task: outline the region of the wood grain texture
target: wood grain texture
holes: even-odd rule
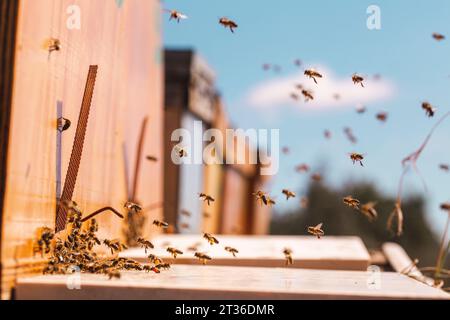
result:
[[[373,277],[371,273],[355,271],[310,270],[279,268],[263,268],[203,266],[191,266],[175,265],[168,271],[157,274],[151,273],[123,272],[120,280],[108,280],[107,276],[103,275],[81,274],[81,290],[68,290],[67,284],[69,280],[67,276],[43,276],[19,279],[17,287],[17,299],[132,299],[179,299],[183,300],[190,299],[449,299],[450,295],[440,290],[428,286],[396,273],[379,273],[376,280],[377,286],[373,286]]]
[[[123,204],[127,199],[124,169],[123,144],[130,164],[129,172],[133,173],[141,120],[145,117],[149,118],[147,134],[143,154],[162,155],[162,76],[160,30],[161,9],[157,1],[127,0],[119,9],[113,1],[67,0],[20,1],[14,72],[14,82],[9,149],[7,160],[7,185],[3,218],[2,261],[31,257],[30,241],[34,238],[36,228],[44,226],[54,227],[56,200],[56,121],[57,101],[62,101],[63,115],[75,124],[78,117],[85,84],[87,67],[92,64],[99,67],[81,163],[73,198],[87,214],[106,205],[123,211]],[[155,163],[145,162],[141,164],[141,177],[137,189],[137,199],[145,206],[162,202],[162,160]],[[121,237],[123,225],[114,215],[99,216],[99,237]],[[75,125],[62,133],[62,180],[64,180],[70,156],[75,130]],[[81,10],[81,30],[69,30],[66,26],[68,5],[77,4]],[[50,38],[60,39],[61,50],[50,53],[43,45]],[[150,230],[152,218],[162,217],[162,209],[158,208],[148,213],[146,230]]]
[[[199,260],[194,257],[194,252],[187,249],[193,245],[197,245],[197,251],[206,253],[214,259],[207,263],[213,265],[271,267],[282,267],[285,263],[283,251],[286,246],[293,251],[294,264],[289,268],[303,268],[349,270],[366,270],[369,264],[370,257],[362,241],[357,237],[326,237],[319,239],[307,236],[243,236],[221,235],[216,236],[220,243],[216,245],[210,245],[199,235],[161,235],[152,240],[156,248],[150,252],[162,258],[168,262],[182,264],[201,264]],[[121,253],[121,255],[144,262],[148,262],[147,256],[142,248],[133,248]],[[174,260],[165,250],[169,246],[182,250],[184,254],[179,256]],[[224,250],[225,245],[236,248],[239,252],[235,258],[228,252]]]

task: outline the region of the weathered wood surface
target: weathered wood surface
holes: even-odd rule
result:
[[[375,274],[368,272],[355,271],[311,270],[284,268],[268,268],[209,266],[174,265],[170,270],[157,274],[153,273],[123,272],[121,278],[110,280],[104,275],[81,274],[80,279],[81,290],[68,289],[67,284],[73,283],[74,276],[41,276],[19,279],[15,296],[19,299],[180,299],[342,299],[449,299],[450,295],[442,291],[413,280],[401,274],[388,272]]]
[[[312,236],[245,236],[217,235],[220,244],[210,246],[200,233],[196,235],[160,235],[151,240],[156,249],[150,250],[146,255],[144,249],[134,248],[125,251],[120,255],[144,262],[148,261],[147,256],[151,253],[161,257],[168,262],[175,261],[165,249],[169,246],[182,250],[184,254],[177,257],[176,263],[195,264],[201,264],[194,256],[194,252],[188,248],[197,245],[197,251],[206,253],[214,259],[208,263],[214,265],[267,267],[282,267],[285,263],[285,258],[283,252],[284,248],[290,248],[293,252],[294,263],[293,268],[331,269],[340,270],[366,270],[369,264],[370,255],[359,237],[325,237],[318,239]],[[235,258],[228,252],[224,250],[225,245],[236,248],[239,252]]]

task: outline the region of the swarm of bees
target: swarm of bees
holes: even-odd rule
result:
[[[199,198],[205,202],[206,202],[209,207],[212,201],[213,202],[216,200],[213,197],[204,193],[199,193]]]
[[[429,102],[423,102],[422,105],[422,109],[425,110],[426,115],[429,117],[433,117],[435,113],[436,109],[436,108],[432,106]]]
[[[362,161],[364,158],[363,154],[358,153],[354,153],[354,152],[349,154],[351,161],[352,159],[353,164],[355,164],[355,162],[359,162],[362,167],[363,165]]]
[[[227,245],[224,249],[228,252],[229,252],[234,256],[232,257],[236,257],[236,255],[238,252],[238,250],[232,247],[228,246]]]
[[[285,266],[288,266],[293,264],[292,250],[288,248],[285,248],[283,251],[284,256],[285,254]]]
[[[215,237],[208,233],[204,233],[203,238],[207,240],[210,245],[219,244],[219,241]]]
[[[356,73],[352,75],[352,80],[354,84],[360,84],[362,88],[363,86],[364,88],[364,83],[363,85],[364,78]]]
[[[286,197],[286,200],[289,200],[289,198],[292,198],[296,196],[297,195],[293,192],[287,189],[283,189],[282,192]]]
[[[319,239],[323,236],[324,236],[324,232],[322,228],[323,223],[319,223],[318,225],[314,226],[309,226],[307,229],[308,233],[309,233],[315,236]]]
[[[232,33],[234,33],[234,29],[238,27],[237,23],[236,23],[232,20],[229,19],[225,17],[223,17],[219,19],[219,24],[220,24],[226,28],[229,28]]]
[[[313,79],[316,84],[318,83],[316,78],[321,78],[324,76],[314,69],[306,69],[303,74],[309,78]]]

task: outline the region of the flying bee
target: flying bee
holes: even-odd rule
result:
[[[57,127],[58,131],[62,132],[67,130],[69,129],[71,125],[71,121],[69,119],[62,117],[61,117],[57,119]]]
[[[288,266],[293,264],[292,250],[288,248],[285,248],[283,251],[284,256],[285,254],[285,265]]]
[[[182,209],[181,211],[180,209],[180,214],[185,216],[190,217],[191,215],[191,214],[188,210]]]
[[[273,207],[271,206],[276,204],[276,202],[268,196],[266,196],[267,200],[267,206],[269,207]]]
[[[212,258],[204,253],[196,252],[195,252],[194,256],[198,258],[202,263],[204,265],[206,265],[206,263],[208,260],[212,260]]]
[[[267,196],[265,192],[261,191],[257,191],[251,194],[254,195],[256,197],[257,201],[266,205],[268,204],[267,200]]]
[[[162,260],[163,259],[161,259],[155,255],[151,254],[148,257],[151,263],[155,264],[155,265],[163,263]]]
[[[340,94],[336,93],[335,94],[334,92],[333,97],[335,100],[340,100],[341,96]]]
[[[219,24],[220,24],[226,28],[229,28],[232,33],[234,33],[234,28],[237,28],[238,26],[235,22],[225,17],[223,17],[219,19]]]
[[[165,250],[168,252],[172,255],[175,260],[177,256],[178,255],[182,255],[183,253],[182,251],[172,247],[169,247]]]
[[[371,221],[375,220],[377,217],[377,212],[375,208],[376,202],[371,202],[373,201],[361,205],[360,210],[361,214],[362,213]]]
[[[376,119],[382,122],[385,122],[387,120],[388,114],[385,112],[380,112],[376,114]]]
[[[180,158],[187,157],[187,152],[184,148],[177,145],[177,146],[174,147],[175,150],[177,154]]]
[[[329,130],[324,130],[324,137],[327,139],[331,139],[332,134],[331,133]]]
[[[138,238],[137,241],[138,244],[142,246],[141,247],[145,249],[145,254],[147,254],[147,250],[149,249],[153,249],[154,247],[154,245],[149,241],[142,238]]]
[[[286,197],[286,200],[289,200],[289,198],[294,197],[297,195],[293,192],[287,189],[283,189],[282,192]]]
[[[204,212],[203,215],[204,218],[210,218],[211,217],[210,213],[206,212]]]
[[[362,167],[363,165],[362,160],[364,159],[364,155],[362,154],[353,152],[349,154],[350,158],[351,159],[353,164],[355,164],[355,162],[359,162]]]
[[[321,174],[319,173],[314,173],[311,175],[311,179],[316,182],[318,182],[322,181],[323,178]]]
[[[322,227],[323,223],[319,223],[318,225],[314,226],[309,226],[307,230],[310,234],[317,236],[318,239],[320,239],[320,237],[324,235],[324,230],[323,232]]]
[[[188,18],[187,16],[175,10],[169,10],[165,9],[164,11],[168,12],[170,14],[169,21],[174,20],[176,20],[178,24],[182,18],[183,20]]]
[[[119,271],[114,269],[108,269],[106,272],[107,275],[109,279],[110,280],[114,278],[120,279],[121,277],[121,275]]]
[[[360,104],[356,107],[356,112],[360,114],[365,113],[367,109],[364,105]]]
[[[446,37],[442,34],[436,32],[432,34],[432,36],[435,40],[440,41],[444,40],[445,38]]]
[[[301,67],[302,65],[302,61],[299,59],[295,59],[294,61],[294,65],[298,67]]]
[[[351,196],[347,196],[342,199],[344,204],[350,207],[358,210],[359,209],[360,201],[356,199]]]
[[[298,101],[299,99],[299,98],[298,94],[294,93],[291,93],[290,96],[293,100]]]
[[[59,39],[53,38],[48,38],[44,43],[44,48],[49,51],[49,56],[54,51],[60,51],[61,49],[61,44]]]
[[[297,165],[295,168],[296,171],[300,173],[307,172],[311,169],[310,168],[309,165],[302,163],[304,164]]]
[[[354,144],[357,142],[357,138],[354,135],[351,128],[349,127],[345,127],[344,129],[344,133],[349,141]]]
[[[180,223],[180,228],[183,229],[189,229],[190,227],[191,226],[187,223],[182,223],[181,225]]]
[[[270,64],[266,63],[265,62],[262,66],[262,68],[265,72],[266,71],[270,70],[271,66]]]
[[[160,269],[167,270],[171,268],[169,267],[171,267],[169,263],[162,263],[160,264],[159,264],[155,266],[156,268],[162,270]]]
[[[316,84],[318,83],[316,79],[317,78],[322,78],[322,74],[313,69],[308,69],[304,71],[304,75],[305,75],[310,78],[313,79]]]
[[[364,78],[356,73],[352,75],[352,80],[354,84],[359,84],[363,87],[364,87],[363,80],[364,82]]]
[[[103,244],[109,248],[110,248],[111,252],[111,254],[115,254],[113,253],[118,252],[123,251],[123,250],[128,248],[126,245],[121,243],[120,240],[116,239],[111,240],[105,239],[103,242]]]
[[[130,201],[128,201],[124,204],[124,208],[125,208],[130,211],[135,211],[133,212],[137,213],[141,211],[142,211],[142,207],[139,205]]]
[[[441,209],[447,211],[449,211],[450,213],[450,203],[448,202],[444,203],[443,202],[440,206]]]
[[[435,113],[436,109],[428,102],[423,102],[422,105],[422,109],[424,109],[428,117],[433,117]]]
[[[282,153],[286,155],[287,155],[291,152],[290,151],[289,147],[286,146],[282,148]]]
[[[148,155],[147,154],[146,159],[153,162],[157,162],[158,160],[159,159],[155,156]]]
[[[161,221],[155,219],[152,224],[158,227],[164,228],[168,228],[169,226],[169,224],[167,222]]]
[[[305,99],[305,102],[307,102],[311,100],[314,100],[313,92],[309,90],[303,89],[302,88],[301,92]]]
[[[199,198],[208,203],[207,204],[209,207],[210,205],[210,203],[215,201],[215,199],[211,196],[204,193],[199,193]]]
[[[228,252],[229,252],[234,256],[232,257],[236,257],[236,255],[238,252],[238,250],[232,247],[228,246],[227,245],[224,249]]]
[[[219,241],[215,237],[208,233],[204,233],[203,238],[207,240],[210,245],[217,244],[219,244]]]
[[[441,170],[448,172],[450,170],[450,166],[447,164],[440,164],[439,167]]]

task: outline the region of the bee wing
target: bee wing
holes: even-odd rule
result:
[[[324,223],[319,223],[318,225],[313,228],[317,229],[321,229],[323,224]]]
[[[188,19],[188,16],[184,14],[180,14],[177,16],[181,19]]]

